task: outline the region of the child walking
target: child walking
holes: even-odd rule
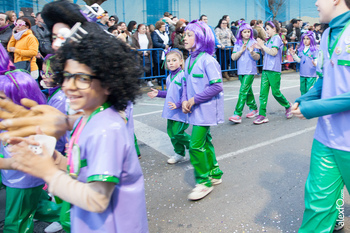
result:
[[[260,95],[259,99],[260,101],[260,105],[259,114],[253,123],[258,125],[269,122],[268,118],[266,116],[266,109],[270,86],[272,91],[272,94],[279,104],[283,106],[286,110],[285,115],[287,119],[291,119],[293,115],[291,112],[291,105],[281,92],[280,90],[281,74],[281,67],[282,57],[283,43],[278,33],[280,29],[279,26],[278,21],[274,20],[272,21],[267,21],[265,25],[266,26],[266,30],[270,38],[266,43],[259,38],[257,39],[258,43],[255,47],[260,49],[264,55],[263,70],[261,78],[261,82]]]
[[[194,168],[194,173],[197,185],[188,196],[188,200],[198,200],[203,198],[213,190],[213,186],[222,182],[221,178],[223,173],[220,169],[217,161],[210,131],[210,126],[216,125],[224,122],[224,111],[223,98],[224,100],[222,77],[219,63],[212,57],[215,51],[215,43],[214,36],[210,28],[204,23],[195,20],[188,24],[185,29],[184,47],[191,53],[190,57],[186,60],[185,69],[185,83],[182,100],[183,100],[182,107],[183,112],[188,114],[189,123],[193,125],[189,151],[191,162]]]
[[[182,112],[182,104],[181,100],[182,96],[184,80],[184,74],[183,70],[184,64],[183,56],[182,52],[177,49],[171,49],[166,55],[166,69],[170,70],[170,74],[168,76],[166,81],[167,89],[166,91],[159,91],[155,89],[148,93],[148,97],[152,98],[156,97],[165,98],[165,100],[162,117],[167,119],[167,132],[171,140],[172,146],[173,144],[175,154],[167,161],[170,164],[174,164],[180,161],[182,161],[185,156],[185,149],[189,147],[190,141],[190,137],[185,131],[189,126],[188,122],[187,115]]]
[[[292,55],[294,60],[300,64],[300,90],[302,96],[309,91],[311,87],[315,84],[317,78],[316,69],[318,52],[317,45],[315,39],[314,33],[312,31],[308,31],[301,35],[301,40],[300,44],[297,55],[294,50],[290,47],[289,51]]]
[[[344,222],[343,201],[343,188],[345,183],[348,191],[350,190],[350,124],[348,123],[350,118],[350,65],[349,61],[350,47],[350,0],[331,1],[319,0],[315,4],[319,13],[321,23],[329,23],[329,28],[324,31],[321,39],[317,64],[317,70],[319,77],[314,86],[304,95],[298,98],[293,106],[293,114],[301,119],[309,119],[318,117],[318,120],[315,132],[311,151],[310,170],[308,177],[305,184],[305,207],[302,224],[299,230],[300,233],[313,232],[333,232],[338,215]]]
[[[134,68],[139,66],[134,54],[127,45],[114,37],[105,33],[99,28],[88,28],[88,34],[83,35],[76,41],[70,41],[66,43],[57,51],[52,67],[55,74],[55,81],[62,85],[63,90],[70,101],[70,107],[74,110],[83,110],[85,114],[75,122],[68,148],[67,158],[56,151],[52,159],[50,155],[44,152],[41,156],[35,155],[28,150],[28,140],[22,139],[22,143],[12,146],[12,151],[16,153],[15,157],[16,161],[14,167],[41,178],[49,185],[49,191],[63,200],[72,204],[71,211],[71,232],[106,232],[111,233],[124,232],[147,233],[148,229],[144,187],[144,177],[136,154],[134,142],[123,119],[117,111],[124,111],[130,101],[134,101],[138,93],[137,79],[141,76],[141,71]]]
[[[2,182],[6,187],[6,204],[4,232],[33,232],[34,225],[33,218],[49,222],[58,221],[60,209],[55,203],[51,203],[46,199],[47,195],[43,190],[44,180],[32,176],[17,170],[12,170],[11,164],[14,162],[7,143],[1,140],[0,155],[0,165]],[[45,104],[46,100],[37,83],[28,73],[17,70],[10,65],[10,60],[7,52],[0,43],[0,98],[5,99],[19,105],[22,98],[27,98],[35,101],[40,104]]]
[[[232,60],[237,60],[238,71],[239,79],[241,83],[240,91],[239,92],[239,96],[234,113],[235,114],[228,119],[235,123],[242,123],[242,117],[243,108],[246,103],[251,111],[245,116],[248,118],[255,118],[258,114],[258,108],[254,96],[252,88],[252,84],[254,80],[254,77],[257,73],[257,68],[256,61],[260,59],[260,54],[256,53],[259,51],[253,46],[256,42],[253,36],[253,31],[252,27],[248,24],[244,22],[239,28],[236,45],[235,44],[232,56]]]

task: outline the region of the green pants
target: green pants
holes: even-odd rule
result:
[[[271,87],[272,93],[277,102],[287,109],[287,108],[291,107],[288,101],[283,95],[280,90],[281,74],[282,73],[278,72],[263,70],[262,74],[261,79],[260,98],[259,96],[260,104],[259,115],[266,116],[266,109],[269,92],[270,87]]]
[[[303,95],[307,93],[315,83],[317,79],[316,77],[306,77],[300,76],[300,89],[301,95]]]
[[[171,140],[171,142],[174,148],[175,153],[181,155],[181,156],[185,156],[185,148],[189,148],[190,140],[190,135],[188,135],[185,131],[189,126],[190,125],[182,122],[181,122],[168,119],[167,122],[167,132]]]
[[[63,228],[66,233],[70,233],[71,231],[71,221],[70,217],[71,211],[71,204],[69,202],[63,201],[60,216],[60,224],[61,224]]]
[[[254,80],[254,75],[240,75],[239,78],[241,83],[239,95],[234,114],[241,116],[242,116],[242,112],[244,108],[245,103],[246,103],[250,110],[257,110],[257,106],[255,100],[252,88],[252,84]]]
[[[41,221],[48,222],[58,222],[60,218],[61,204],[57,204],[49,199],[51,199],[51,198],[46,191],[42,190],[39,202],[37,208],[34,218]]]
[[[212,143],[212,138],[210,132],[210,126],[198,126],[194,125],[192,130],[192,134],[191,136],[189,154],[190,152],[190,160],[194,168],[194,173],[197,184],[203,184],[209,187],[212,185],[209,178],[220,179],[223,173],[220,169],[218,163],[216,159],[214,147]]]
[[[305,208],[302,225],[299,230],[300,233],[307,232],[318,232],[316,233],[332,232],[337,218],[343,204],[342,190],[345,184],[350,191],[350,152],[343,151],[330,148],[324,145],[318,141],[314,140],[311,153],[310,171],[305,186]]]

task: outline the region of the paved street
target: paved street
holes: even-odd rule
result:
[[[173,232],[209,233],[216,232],[297,232],[302,220],[304,187],[309,168],[310,152],[313,135],[317,120],[301,120],[294,118],[287,120],[284,115],[285,110],[274,99],[270,93],[267,111],[269,123],[261,125],[253,125],[252,119],[243,118],[242,124],[233,124],[227,120],[233,113],[240,85],[239,80],[224,82],[225,102],[225,123],[211,128],[216,153],[220,166],[224,173],[223,183],[215,187],[212,193],[201,201],[192,202],[187,200],[187,196],[195,184],[192,167],[187,157],[187,161],[174,165],[168,165],[166,161],[173,153],[170,140],[166,133],[166,120],[161,117],[164,99],[149,99],[145,93],[138,101],[134,108],[135,132],[138,139],[142,157],[140,161],[145,177],[146,198],[150,232],[168,233]],[[293,102],[300,95],[299,86],[299,77],[297,73],[287,73],[282,75],[281,91],[289,101]],[[260,77],[258,75],[253,84],[256,100],[259,104]],[[0,191],[0,220],[4,219],[4,191]],[[345,201],[345,215],[350,216],[349,196],[346,190]],[[350,220],[346,217],[346,228],[340,232],[350,232]],[[36,232],[42,232],[43,223],[36,223]],[[244,116],[248,111],[247,106],[243,111]],[[187,133],[192,133],[190,127]]]

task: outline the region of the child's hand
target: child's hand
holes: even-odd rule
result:
[[[182,101],[182,112],[186,114],[189,113],[190,113],[190,109],[188,109],[187,104],[188,106],[188,101],[184,101],[183,103]]]
[[[295,50],[292,49],[294,48],[289,48],[289,51],[291,55],[295,55]]]
[[[257,44],[262,48],[263,47],[265,43],[262,39],[258,38],[257,39]]]
[[[171,102],[168,102],[168,105],[171,110],[177,109],[176,104]]]
[[[152,91],[147,93],[148,96],[153,99],[155,97],[158,95],[158,90],[156,89],[151,88]]]
[[[189,101],[188,99],[187,105],[187,109],[190,111],[193,105],[195,104],[194,97],[192,97]]]
[[[317,66],[317,64],[313,58],[312,60],[312,64],[315,66]]]
[[[291,113],[292,112],[294,116],[298,117],[300,119],[306,120],[304,119],[306,119],[301,112],[299,107],[299,103],[294,103],[294,104],[291,109]]]
[[[244,44],[242,47],[241,52],[243,53],[247,48],[247,44]]]
[[[257,43],[255,43],[250,47],[258,49],[262,49],[260,45]]]

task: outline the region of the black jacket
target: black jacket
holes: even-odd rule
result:
[[[0,41],[2,45],[3,45],[6,50],[7,50],[7,45],[12,35],[12,31],[11,27],[8,27],[4,30],[0,31]]]

